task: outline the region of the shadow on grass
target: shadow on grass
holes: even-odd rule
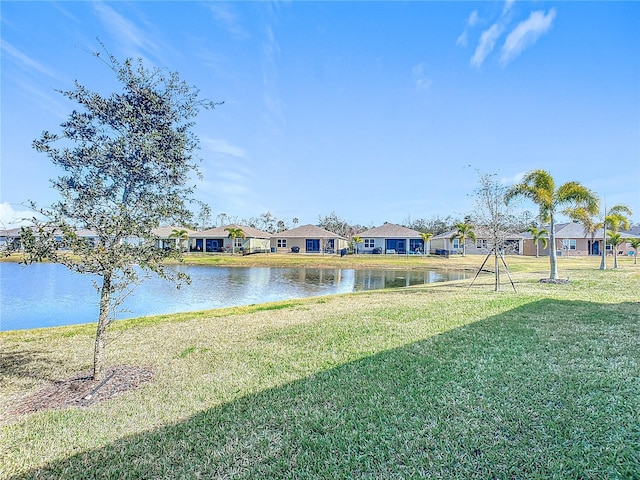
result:
[[[24,351],[19,350],[15,351],[4,352],[0,351],[0,384],[3,375],[30,378],[37,380],[45,380],[51,382],[57,380],[44,372],[50,370],[50,365],[53,361],[51,359],[48,351],[40,350],[41,351],[27,350]],[[60,360],[56,364],[63,364]]]
[[[614,305],[546,300],[533,303],[447,333],[366,358],[199,413],[183,422],[121,439],[97,450],[83,452],[15,478],[383,478],[637,478],[640,473],[640,395],[639,364],[640,312],[637,304],[626,303]]]

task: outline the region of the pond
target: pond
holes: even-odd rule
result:
[[[117,319],[246,305],[299,298],[387,288],[393,288],[465,278],[465,272],[442,272],[430,270],[369,270],[297,268],[178,266],[170,268],[189,274],[192,283],[178,289],[170,282],[151,277],[137,287],[121,306]],[[93,284],[95,277],[71,273],[67,268],[57,264],[35,264],[27,267],[16,263],[0,263],[0,331],[13,330],[96,322],[98,310],[98,294]]]

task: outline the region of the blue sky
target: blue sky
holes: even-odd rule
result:
[[[105,94],[117,87],[107,68],[89,54],[100,49],[98,37],[117,58],[142,57],[147,65],[178,71],[183,79],[201,89],[203,97],[226,103],[212,111],[201,112],[194,130],[200,138],[203,180],[198,186],[197,197],[211,206],[214,216],[222,212],[240,218],[256,217],[267,211],[287,221],[297,217],[302,225],[334,212],[351,223],[369,226],[435,216],[462,216],[473,211],[479,171],[495,174],[509,185],[531,169],[547,169],[559,183],[576,180],[593,190],[610,205],[622,202],[633,209],[636,222],[640,215],[640,2],[232,2],[1,2],[1,166],[0,219],[7,226],[25,210],[21,204],[30,199],[47,206],[57,198],[48,181],[59,172],[30,146],[43,130],[55,131],[75,106],[54,90],[72,88],[74,80]]]

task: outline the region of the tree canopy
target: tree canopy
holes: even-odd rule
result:
[[[94,351],[94,379],[100,379],[104,374],[106,329],[113,317],[119,294],[139,280],[141,271],[150,270],[165,278],[170,278],[162,263],[168,256],[180,257],[180,250],[158,248],[152,229],[168,223],[183,225],[190,223],[188,204],[193,192],[192,176],[198,173],[198,140],[191,130],[200,108],[213,108],[215,103],[199,99],[199,90],[180,80],[178,73],[146,68],[141,60],[126,59],[122,62],[108,53],[106,58],[99,52],[96,57],[105,63],[121,85],[121,90],[106,96],[90,90],[76,81],[73,89],[58,92],[78,105],[61,125],[60,133],[43,132],[33,143],[34,148],[45,155],[64,172],[51,183],[61,198],[49,208],[36,208],[47,220],[43,222],[35,220],[36,229],[23,229],[23,240],[28,261],[37,261],[45,258],[65,265],[75,272],[96,274],[101,278],[98,326]],[[90,231],[94,240],[76,233],[82,229]]]

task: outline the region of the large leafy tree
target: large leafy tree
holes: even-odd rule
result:
[[[597,196],[591,191],[579,183],[574,181],[565,183],[557,188],[553,178],[546,170],[535,170],[526,174],[521,182],[511,187],[506,195],[507,202],[516,197],[524,197],[536,203],[540,210],[540,217],[543,222],[549,223],[550,265],[550,279],[555,281],[558,277],[555,232],[555,220],[558,213],[565,213],[571,217],[576,208],[583,208],[587,212],[594,214],[598,212],[599,204]]]
[[[36,228],[23,230],[24,246],[28,262],[47,258],[80,273],[97,275],[101,280],[95,283],[100,295],[98,322],[94,350],[93,378],[98,381],[105,376],[106,333],[121,295],[138,281],[143,271],[152,271],[162,277],[179,281],[181,277],[172,277],[162,266],[168,256],[180,257],[179,249],[158,249],[152,230],[162,223],[187,224],[190,216],[187,204],[192,195],[191,176],[198,171],[196,152],[199,141],[190,129],[200,108],[213,108],[214,103],[200,99],[199,90],[186,84],[175,72],[146,68],[140,59],[120,61],[110,54],[105,57],[99,53],[95,56],[104,62],[120,83],[121,90],[106,96],[90,90],[76,81],[74,89],[58,92],[79,105],[62,125],[59,133],[44,132],[34,143],[35,148],[65,172],[51,183],[61,199],[49,208],[37,210],[48,220],[36,223]],[[75,234],[79,228],[95,231],[98,241],[92,242]]]
[[[474,226],[469,223],[459,222],[454,225],[456,232],[449,238],[454,239],[459,239],[462,245],[462,256],[464,257],[466,253],[466,248],[465,243],[467,238],[468,238],[474,241],[476,240],[476,234],[475,236]]]

